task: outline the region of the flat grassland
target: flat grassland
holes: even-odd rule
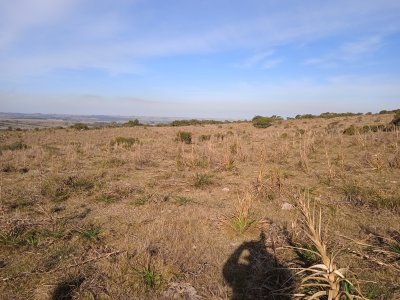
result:
[[[321,213],[322,236],[330,254],[335,255],[335,264],[346,269],[346,278],[355,285],[345,284],[340,287],[371,299],[400,299],[400,134],[398,130],[342,134],[350,126],[389,124],[392,114],[351,117],[279,121],[265,129],[254,128],[251,123],[173,127],[140,126],[129,128],[108,128],[91,130],[51,129],[20,131],[1,131],[0,136],[0,174],[1,178],[0,239],[0,299],[293,299],[295,294],[315,292],[319,287],[302,285],[300,270],[320,263],[314,245],[304,233],[298,199],[311,202],[311,212]]]

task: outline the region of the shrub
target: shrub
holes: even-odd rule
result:
[[[220,124],[224,123],[225,122],[215,120],[202,120],[193,119],[189,120],[176,120],[171,123],[172,126],[183,126],[196,125],[215,124]],[[224,121],[227,122],[229,123],[229,121]]]
[[[400,111],[398,111],[391,122],[389,123],[396,126],[400,126]]]
[[[349,126],[351,127],[346,128],[343,132],[343,134],[350,135],[354,135],[358,132],[357,128],[353,125]]]
[[[272,125],[272,123],[274,119],[272,118],[260,116],[256,116],[252,119],[252,123],[254,127],[259,128],[266,128]]]
[[[117,136],[119,137],[115,137],[111,142],[111,145],[123,146],[124,147],[129,148],[136,143],[139,143],[139,139],[137,138],[129,137],[125,137]]]
[[[190,132],[183,131],[179,131],[177,134],[177,141],[183,142],[187,144],[191,144],[192,140],[192,136]]]
[[[199,137],[199,141],[202,141],[200,142],[205,141],[209,141],[211,139],[211,135],[210,134],[208,135],[202,135]]]
[[[0,147],[0,150],[11,150],[9,151],[20,150],[26,149],[29,147],[21,141],[18,141],[11,144],[5,145]]]
[[[89,128],[86,124],[82,123],[75,123],[75,124],[70,126],[71,129],[82,130],[88,130]]]
[[[138,119],[134,119],[136,120],[131,121],[133,120],[130,120],[122,125],[125,127],[133,127],[142,125],[139,121]]]
[[[353,125],[347,128],[343,131],[343,134],[349,135],[362,134],[370,132],[380,132],[378,131],[388,132],[392,131],[396,128],[395,127],[393,123],[388,124],[390,125],[365,125],[362,127],[357,127]]]

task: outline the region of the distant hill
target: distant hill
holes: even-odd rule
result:
[[[150,124],[168,123],[178,119],[184,119],[186,118],[155,117],[133,116],[121,116],[99,115],[80,115],[58,114],[50,114],[34,113],[30,114],[20,113],[10,113],[0,112],[0,120],[6,120],[4,119],[13,120],[57,120],[67,122],[83,122],[87,123],[106,122],[118,122],[116,123],[125,122],[131,120],[138,119],[141,123]]]
[[[191,118],[175,117],[163,117],[141,116],[121,116],[99,115],[81,115],[59,114],[50,114],[34,113],[30,114],[22,113],[12,113],[0,112],[0,128],[14,127],[25,128],[47,128],[61,126],[65,127],[77,123],[84,123],[96,125],[107,123],[123,123],[137,119],[141,124],[152,125],[171,123],[177,120],[188,120]],[[204,120],[202,117],[197,120]]]

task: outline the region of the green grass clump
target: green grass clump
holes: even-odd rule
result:
[[[77,233],[84,238],[90,240],[97,239],[100,233],[100,227],[93,224],[89,224],[88,226],[79,230],[76,230]]]
[[[153,289],[157,287],[162,281],[162,276],[155,271],[151,266],[147,266],[140,271],[139,274],[143,281],[147,289]]]
[[[194,186],[197,188],[201,188],[206,186],[212,184],[212,176],[208,174],[202,173],[196,173],[194,177]]]
[[[365,194],[363,189],[359,186],[354,183],[345,183],[341,188],[342,194],[344,195],[344,199],[349,202],[358,203],[362,202],[364,194]]]
[[[31,245],[29,246],[35,247],[37,246],[39,242],[39,238],[38,234],[34,231],[30,232],[29,232],[26,234],[24,239],[26,244]]]
[[[178,196],[180,197],[177,197],[176,202],[179,206],[188,204],[188,203],[192,201],[190,198],[182,196]]]
[[[42,195],[51,199],[52,200],[57,202],[66,200],[75,192],[89,192],[96,186],[92,179],[84,177],[74,176],[62,177],[58,176],[54,176],[49,178],[42,183],[41,192]]]
[[[236,216],[238,217],[234,217],[231,221],[231,225],[234,230],[241,234],[243,234],[254,222],[255,221],[247,216]]]
[[[106,194],[102,194],[97,197],[98,202],[99,201],[100,202],[108,203],[106,204],[112,203],[116,201],[116,198],[112,195]]]
[[[36,247],[38,245],[39,241],[39,233],[34,230],[30,230],[28,231],[26,230],[27,228],[23,226],[15,226],[15,227],[8,231],[2,232],[0,232],[0,245],[7,246],[15,247],[27,245],[28,246]]]

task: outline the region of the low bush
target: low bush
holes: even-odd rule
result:
[[[142,125],[139,121],[138,119],[134,119],[136,120],[131,121],[133,120],[130,120],[122,125],[125,127],[133,127]]]
[[[82,130],[88,130],[89,128],[86,124],[82,123],[76,123],[70,126],[71,129]]]
[[[387,125],[379,124],[381,125],[366,125],[362,127],[357,127],[354,125],[352,125],[347,128],[343,131],[343,134],[348,135],[362,134],[370,132],[390,132],[394,130],[395,128],[394,124],[391,123]]]
[[[28,148],[28,146],[21,141],[19,141],[6,145],[4,145],[0,147],[0,150],[8,150],[12,151],[19,150],[23,150]]]
[[[182,142],[184,142],[186,144],[191,144],[192,142],[192,136],[190,132],[183,131],[179,131],[177,134],[177,136],[176,140]]]
[[[211,135],[209,134],[210,135],[206,135],[202,134],[204,135],[200,135],[199,140],[200,142],[205,141],[209,141],[211,139]]]
[[[400,126],[400,111],[398,111],[391,122],[389,123],[396,126]]]
[[[119,136],[117,137],[116,137],[111,141],[111,145],[114,146],[114,145],[126,147],[124,148],[130,148],[132,145],[140,143],[138,138],[129,137],[125,137]]]
[[[252,119],[252,123],[254,127],[259,128],[266,128],[272,125],[272,122],[275,120],[272,118],[260,116],[256,116]]]

